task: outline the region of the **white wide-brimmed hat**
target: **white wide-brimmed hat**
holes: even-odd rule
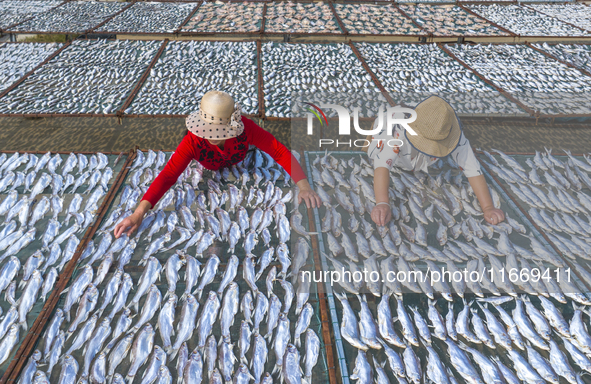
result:
[[[244,127],[241,117],[241,108],[240,104],[234,102],[233,98],[226,92],[218,91],[210,91],[202,96],[199,110],[189,115],[186,119],[186,125],[188,130],[197,136],[205,139],[220,140],[232,138],[240,135],[244,131]]]

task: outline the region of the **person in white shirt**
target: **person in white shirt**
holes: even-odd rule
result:
[[[407,171],[419,171],[427,172],[428,166],[447,156],[451,156],[466,176],[480,204],[486,221],[491,224],[495,225],[504,220],[504,214],[502,210],[495,208],[485,179],[480,169],[480,165],[474,154],[469,142],[462,132],[461,125],[453,108],[444,100],[437,96],[432,96],[415,106],[416,120],[408,124],[418,135],[410,135],[406,129],[400,125],[395,125],[390,136],[385,128],[378,134],[373,136],[367,151],[369,158],[373,161],[374,171],[374,189],[376,204],[371,214],[372,220],[379,226],[386,225],[392,218],[388,192],[390,179],[389,173],[393,166]]]

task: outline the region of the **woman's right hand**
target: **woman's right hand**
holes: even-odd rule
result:
[[[371,213],[371,217],[374,222],[379,226],[384,226],[392,219],[392,214],[390,206],[385,204],[379,204],[374,207]]]
[[[120,223],[115,226],[114,232],[115,238],[119,238],[125,232],[129,237],[138,229],[142,222],[144,217],[145,213],[153,207],[150,202],[146,200],[142,200],[139,204],[134,213],[121,221]]]
[[[124,232],[130,237],[139,227],[143,220],[144,213],[136,211],[134,213],[124,219],[115,227],[114,232],[115,238],[119,238]]]

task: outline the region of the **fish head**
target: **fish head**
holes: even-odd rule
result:
[[[91,283],[91,284],[88,285],[87,290],[86,290],[89,295],[93,297],[98,297],[99,292],[96,286],[96,285]]]
[[[42,357],[42,355],[41,351],[37,350],[35,350],[31,356],[31,359],[35,361],[39,361]]]
[[[12,336],[18,335],[19,329],[19,324],[15,323],[14,323],[10,326],[9,331],[9,335]]]
[[[219,300],[216,292],[212,291],[210,291],[208,296],[208,300],[214,302],[217,300]]]

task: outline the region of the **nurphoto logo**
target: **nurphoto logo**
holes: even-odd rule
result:
[[[353,126],[355,130],[359,135],[368,136],[374,136],[383,131],[385,125],[388,136],[392,135],[394,125],[398,124],[404,128],[410,135],[417,135],[417,133],[408,125],[416,120],[418,114],[413,109],[400,106],[389,107],[385,108],[382,104],[378,109],[377,117],[377,121],[374,125],[375,128],[367,130],[360,127],[359,122],[359,107],[353,107]],[[322,103],[318,106],[310,103],[304,103],[315,109],[307,108],[307,135],[314,135],[314,117],[320,122],[321,126],[325,125],[328,126],[328,122],[324,110],[328,108],[335,110],[337,112],[339,123],[339,136],[346,135],[351,135],[351,116],[349,111],[346,107],[336,104]],[[336,144],[336,146],[345,146],[362,148],[371,145],[370,140],[362,139],[344,141],[325,138],[319,138],[319,147]],[[388,140],[386,144],[392,147],[399,147],[403,144],[401,140],[396,139]]]

